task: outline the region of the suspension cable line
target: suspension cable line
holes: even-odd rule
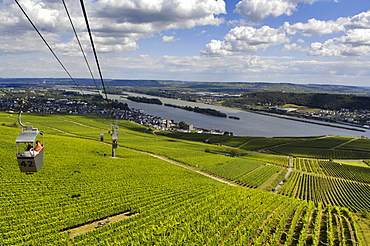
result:
[[[81,43],[74,25],[72,19],[70,15],[66,4],[64,0],[62,0],[62,2],[66,11],[68,17],[73,30],[77,41],[79,45],[81,52],[84,58],[84,59],[89,71],[94,83],[96,88],[99,93],[100,94],[98,86],[95,79],[88,61],[84,51]]]
[[[78,87],[82,94],[84,94],[82,90],[75,80],[73,78],[66,68],[57,56],[45,39],[37,28],[32,21],[20,4],[17,0],[15,0],[15,1],[21,10],[28,20],[40,37],[44,42],[56,59],[70,78],[75,84]]]
[[[93,51],[95,58],[96,63],[99,73],[101,81],[106,98],[107,102],[109,102],[109,101],[106,89],[103,78],[101,70],[99,63],[97,54],[93,40],[93,39],[87,16],[87,15],[83,0],[80,0],[81,7],[83,12],[86,25],[89,35]]]
[[[83,0],[80,0],[81,5],[85,20],[90,39],[95,58],[100,77],[103,87],[106,98],[107,104],[110,105],[107,93],[102,74],[99,63],[98,58],[94,44],[92,35],[88,20],[86,11]],[[115,157],[115,150],[118,146],[118,140],[117,142],[118,136],[118,126],[119,125],[111,123],[113,124],[109,127],[112,127],[112,134],[111,132],[112,138],[112,157]],[[110,108],[112,121],[113,121],[113,107]]]
[[[92,72],[91,68],[84,51],[81,43],[74,25],[72,19],[68,10],[68,8],[64,0],[62,0],[62,2],[63,4],[68,17],[72,28],[74,32],[75,36],[80,48],[82,54],[84,58],[84,59],[89,71],[94,83],[95,87],[101,96],[99,88],[97,84],[94,76]],[[103,114],[98,114],[105,120],[107,120]]]
[[[69,77],[74,83],[79,90],[80,90],[83,96],[84,94],[81,88],[76,81],[72,76],[53,50],[31,19],[18,1],[19,0],[15,0],[16,3],[25,16],[48,48],[58,62],[62,67]],[[83,0],[80,0],[81,4],[89,35],[93,50],[100,77],[105,95],[107,103],[109,104],[109,101],[107,93],[99,63],[90,28],[87,17],[86,11],[84,5]],[[83,55],[84,53],[82,47],[82,46],[77,36],[78,36],[73,25],[73,23],[72,26],[75,32],[76,37],[82,50]],[[62,0],[67,12],[71,22],[72,23],[69,13],[66,6],[64,1]],[[100,94],[98,87],[94,79],[94,82],[98,90],[99,94]],[[0,90],[9,95],[11,95],[12,94],[5,92],[7,91]],[[111,109],[111,116],[113,119],[113,112]],[[85,59],[86,60],[87,60],[86,56],[84,55]],[[92,74],[91,69],[89,69],[91,74]],[[87,62],[88,67],[90,68],[90,67]]]

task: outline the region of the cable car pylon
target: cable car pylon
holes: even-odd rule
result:
[[[111,132],[112,140],[112,157],[116,157],[115,154],[115,150],[118,146],[118,125],[111,125],[110,127],[112,128],[110,134]]]

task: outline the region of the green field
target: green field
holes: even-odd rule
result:
[[[0,196],[0,245],[211,245],[369,245],[370,239],[366,232],[370,218],[354,212],[369,211],[368,187],[366,176],[357,176],[366,167],[352,166],[353,168],[340,169],[340,165],[331,163],[327,166],[317,164],[323,174],[317,173],[313,167],[310,175],[302,168],[294,171],[279,191],[282,195],[244,187],[235,187],[210,178],[195,171],[207,171],[231,180],[236,180],[252,187],[275,187],[290,166],[288,156],[248,152],[246,156],[236,157],[224,155],[252,139],[234,138],[223,139],[225,144],[213,144],[184,137],[174,138],[153,134],[144,127],[127,121],[119,121],[119,146],[116,151],[116,158],[111,158],[110,136],[107,131],[112,122],[99,116],[23,115],[23,122],[37,127],[45,132],[45,155],[43,168],[39,172],[32,174],[21,173],[15,158],[15,139],[22,128],[14,126],[17,116],[0,112],[0,142],[3,146],[0,150],[1,189]],[[122,213],[129,214],[125,220],[109,221],[107,225],[72,236],[72,229],[117,215]],[[319,196],[309,187],[325,184]],[[99,141],[101,131],[105,133],[105,142]],[[307,187],[303,191],[298,187]],[[188,169],[178,165],[185,165]],[[351,178],[358,177],[357,181]]]

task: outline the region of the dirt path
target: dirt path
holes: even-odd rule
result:
[[[103,226],[108,223],[110,223],[120,221],[132,216],[137,215],[135,214],[131,214],[128,212],[125,213],[117,215],[102,220],[91,222],[93,223],[86,224],[82,226],[69,230],[71,238],[95,229],[95,228],[99,227],[99,224]],[[181,167],[196,172],[205,176],[226,184],[233,186],[240,186],[236,184],[231,182],[211,175],[201,171],[195,168],[175,161],[162,156],[150,153],[143,151],[136,150],[125,147],[120,146],[117,148],[122,148],[139,153],[145,154]],[[71,121],[70,122],[72,123],[85,126],[87,127],[87,125]],[[53,129],[64,133],[68,133],[61,130],[55,128],[51,128]],[[106,144],[111,145],[108,143],[103,143]]]
[[[288,178],[293,170],[294,170],[294,161],[292,156],[290,156],[289,163],[289,167],[288,171],[285,176],[285,179],[289,179]]]
[[[180,163],[162,156],[161,156],[143,151],[136,150],[129,148],[120,146],[119,148],[124,148],[133,151],[151,156],[165,161],[176,165],[198,173],[223,183],[233,186],[241,186],[227,180],[221,179],[223,178],[216,177],[190,166]],[[70,120],[64,120],[81,126],[91,127],[89,128],[99,129],[97,128],[80,123]],[[59,129],[54,129],[57,130]],[[104,143],[107,144],[109,143]]]
[[[86,224],[82,226],[69,230],[71,234],[70,235],[71,238],[76,236],[87,232],[95,229],[96,228],[103,226],[109,223],[116,222],[123,220],[132,216],[134,216],[138,214],[139,213],[134,214],[130,214],[130,212],[126,212],[121,214],[106,218],[106,219],[101,220]]]
[[[294,169],[294,161],[292,156],[290,156],[289,163],[289,167],[287,172],[284,178],[285,178],[286,181],[289,177],[291,173]],[[283,186],[285,182],[283,181],[281,181],[275,188],[274,190],[273,188],[273,193],[277,193],[279,189]]]
[[[351,139],[345,142],[335,146],[329,149],[336,149],[342,146],[357,140],[359,139],[357,138],[353,139]]]
[[[218,177],[216,177],[202,171],[190,166],[183,164],[167,158],[165,157],[150,153],[141,151],[133,150],[134,151],[141,153],[146,154],[151,156],[165,161],[176,165],[187,169],[198,173],[223,183],[233,186],[239,186],[240,188],[240,185],[236,184]],[[128,149],[131,150],[133,149]]]

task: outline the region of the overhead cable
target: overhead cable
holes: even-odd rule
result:
[[[92,72],[91,68],[87,59],[81,43],[76,30],[74,26],[73,22],[70,15],[66,4],[64,0],[62,0],[62,2],[66,11],[68,17],[73,30],[78,43],[82,54],[84,58],[85,62],[87,65],[89,71],[94,83],[96,88],[98,91],[99,93],[99,89]]]
[[[40,37],[44,42],[56,59],[68,75],[70,78],[75,84],[78,87],[82,94],[84,94],[82,90],[75,80],[73,78],[66,68],[62,63],[50,46],[40,32],[34,24],[30,18],[22,7],[17,0],[15,0],[15,1],[21,10],[28,20],[35,30],[39,35]]]
[[[87,15],[83,0],[80,0],[81,7],[83,12],[86,25],[89,35],[93,51],[95,58],[96,63],[99,73],[101,81],[106,98],[107,101],[109,101],[106,89],[103,78],[101,70],[99,63],[97,54],[93,40],[92,34],[91,31],[89,24]]]

